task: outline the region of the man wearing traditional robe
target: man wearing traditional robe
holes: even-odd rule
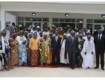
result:
[[[90,31],[89,33],[88,31],[87,36],[84,43],[82,52],[81,53],[83,59],[82,68],[92,68],[96,65],[94,65],[94,61],[95,49],[94,40],[91,36]]]

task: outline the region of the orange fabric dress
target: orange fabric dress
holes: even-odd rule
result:
[[[33,66],[37,65],[38,64],[39,52],[38,54],[39,44],[39,39],[37,39],[31,38],[29,42],[29,48],[31,49],[30,54],[30,65]]]

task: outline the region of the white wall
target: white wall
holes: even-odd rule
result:
[[[16,16],[10,13],[6,12],[5,16],[6,14],[6,22],[11,22],[12,24],[12,22],[16,23]]]

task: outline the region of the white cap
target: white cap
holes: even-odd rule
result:
[[[40,26],[37,26],[37,28],[40,28]]]
[[[47,33],[45,32],[43,32],[43,35],[47,35]]]

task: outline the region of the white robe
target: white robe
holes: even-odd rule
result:
[[[69,63],[69,61],[68,54],[66,60],[65,57],[65,39],[62,43],[60,55],[60,62],[65,64]]]
[[[7,36],[3,37],[4,36],[1,37],[2,43],[2,52],[5,53],[5,48],[8,48],[9,46],[9,44]],[[7,43],[5,43],[6,40]]]
[[[95,51],[94,40],[92,37],[90,41],[89,42],[86,38],[83,46],[83,49],[81,53],[81,54],[83,58],[82,68],[89,68],[87,67],[91,68],[95,67],[94,60]],[[84,54],[86,51],[87,54],[86,55]],[[93,51],[93,55],[92,53]]]

